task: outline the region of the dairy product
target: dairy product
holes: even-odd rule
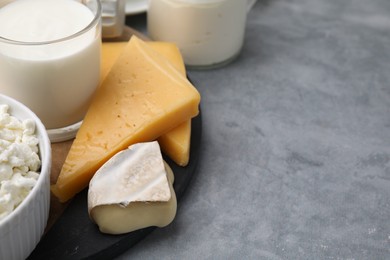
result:
[[[167,133],[161,136],[157,139],[160,145],[163,152],[167,155],[177,164],[181,166],[185,166],[188,164],[190,156],[190,151],[191,129],[191,120],[187,120],[187,121],[183,123],[174,129]]]
[[[198,67],[216,66],[232,59],[240,52],[243,42],[246,20],[247,1],[241,0],[203,0],[199,1],[191,0],[151,0],[149,6],[147,16],[147,24],[148,32],[153,40],[175,42],[181,50],[186,65]]]
[[[101,43],[100,30],[100,21],[89,8],[77,1],[67,0],[18,0],[0,8],[0,50],[0,91],[22,102],[34,111],[48,129],[62,128],[78,122],[83,118],[88,107],[91,97],[99,83],[100,63],[100,47]]]
[[[38,139],[35,133],[35,124],[33,120],[29,119],[21,121],[8,113],[9,108],[8,105],[1,104],[0,107],[0,221],[13,211],[25,198],[34,186],[39,176],[39,171],[41,163],[38,153]]]
[[[191,120],[187,120],[187,121],[158,138],[159,144],[164,153],[170,157],[175,163],[181,166],[185,166],[189,163],[190,149],[191,125]],[[178,70],[183,76],[186,76],[186,71],[182,57],[180,52],[175,44],[167,42],[153,42],[151,41],[146,43],[155,50],[166,57]],[[102,69],[101,76],[104,78],[108,73],[114,63],[127,44],[127,42],[104,42],[102,45]]]
[[[177,70],[185,77],[186,77],[186,70],[182,55],[180,51],[175,43],[167,42],[150,41],[145,43],[149,44],[148,45],[168,59]]]
[[[109,42],[104,42],[102,43],[101,56],[101,71],[100,76],[101,80],[100,81],[102,82],[109,72],[117,59],[121,53],[125,48],[128,42],[118,42],[112,41],[114,42],[107,41]]]
[[[102,43],[101,58],[101,82],[105,78],[117,59],[121,53],[125,48],[128,42],[126,41],[108,41]],[[145,43],[167,58],[177,69],[183,76],[186,76],[186,71],[182,56],[179,50],[175,43],[165,42],[148,41]]]
[[[88,193],[88,211],[91,217],[98,225],[100,230],[105,233],[116,234],[125,233],[150,226],[157,226],[162,227],[168,225],[175,217],[177,205],[175,193],[173,189],[173,174],[168,165],[164,165],[159,145],[156,141],[135,144],[115,155],[101,167],[90,181]]]
[[[94,173],[112,156],[132,144],[143,142],[152,141],[193,117],[199,113],[200,94],[188,80],[174,68],[170,62],[137,37],[133,36],[126,47],[120,55],[102,84],[96,92],[87,113],[71,147],[56,183],[51,190],[61,201],[67,201],[87,186]]]

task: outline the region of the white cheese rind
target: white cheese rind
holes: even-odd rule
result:
[[[150,142],[146,143],[141,143],[130,146],[129,148],[116,154],[99,169],[91,180],[89,186],[89,203],[92,206],[112,204],[120,204],[126,207],[130,202],[142,201],[168,201],[171,195],[170,192],[160,148],[157,142]]]

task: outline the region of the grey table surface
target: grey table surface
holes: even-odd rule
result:
[[[117,259],[384,259],[390,259],[390,0],[259,0],[248,15],[245,42],[241,55],[232,63],[220,69],[188,72],[202,96],[201,104],[203,129],[202,148],[198,169],[179,205],[176,218],[169,226],[157,229]],[[146,15],[127,16],[127,24],[145,32]]]

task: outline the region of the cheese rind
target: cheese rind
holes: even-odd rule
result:
[[[146,227],[153,226],[163,227],[171,223],[176,214],[177,206],[176,196],[173,187],[173,173],[169,166],[163,161],[158,143],[154,142],[136,144],[121,152],[115,155],[100,168],[94,176],[89,185],[88,198],[88,211],[91,219],[98,225],[101,232],[112,234],[122,234]]]
[[[172,195],[169,201],[165,202],[138,202],[130,203],[128,206],[124,207],[119,204],[103,205],[95,207],[91,210],[90,215],[94,222],[99,226],[99,230],[103,233],[114,234],[121,234],[152,226],[161,227],[169,225],[175,218],[177,210],[177,201],[172,184],[170,181],[169,187]],[[173,175],[171,169],[167,165],[167,172]]]
[[[118,203],[125,206],[132,202],[143,201],[169,201],[171,194],[168,186],[168,182],[160,149],[159,144],[156,141],[152,142],[135,144],[124,150],[117,153],[100,168],[95,174],[89,183],[88,200],[88,208],[98,205],[107,204],[114,204]]]
[[[117,60],[102,84],[98,89],[68,154],[59,176],[56,184],[52,186],[52,192],[61,202],[65,202],[86,187],[96,170],[116,153],[135,143],[151,141],[168,132],[198,114],[198,108],[200,101],[200,94],[187,79],[182,75],[162,56],[148,46],[141,40],[133,36]]]

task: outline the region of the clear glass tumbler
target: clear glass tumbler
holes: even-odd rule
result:
[[[101,4],[99,0],[37,0],[33,1],[25,0],[0,0],[0,93],[10,96],[23,103],[36,113],[47,129],[52,142],[64,141],[74,137],[88,108],[91,99],[99,84],[100,76],[101,20]]]

